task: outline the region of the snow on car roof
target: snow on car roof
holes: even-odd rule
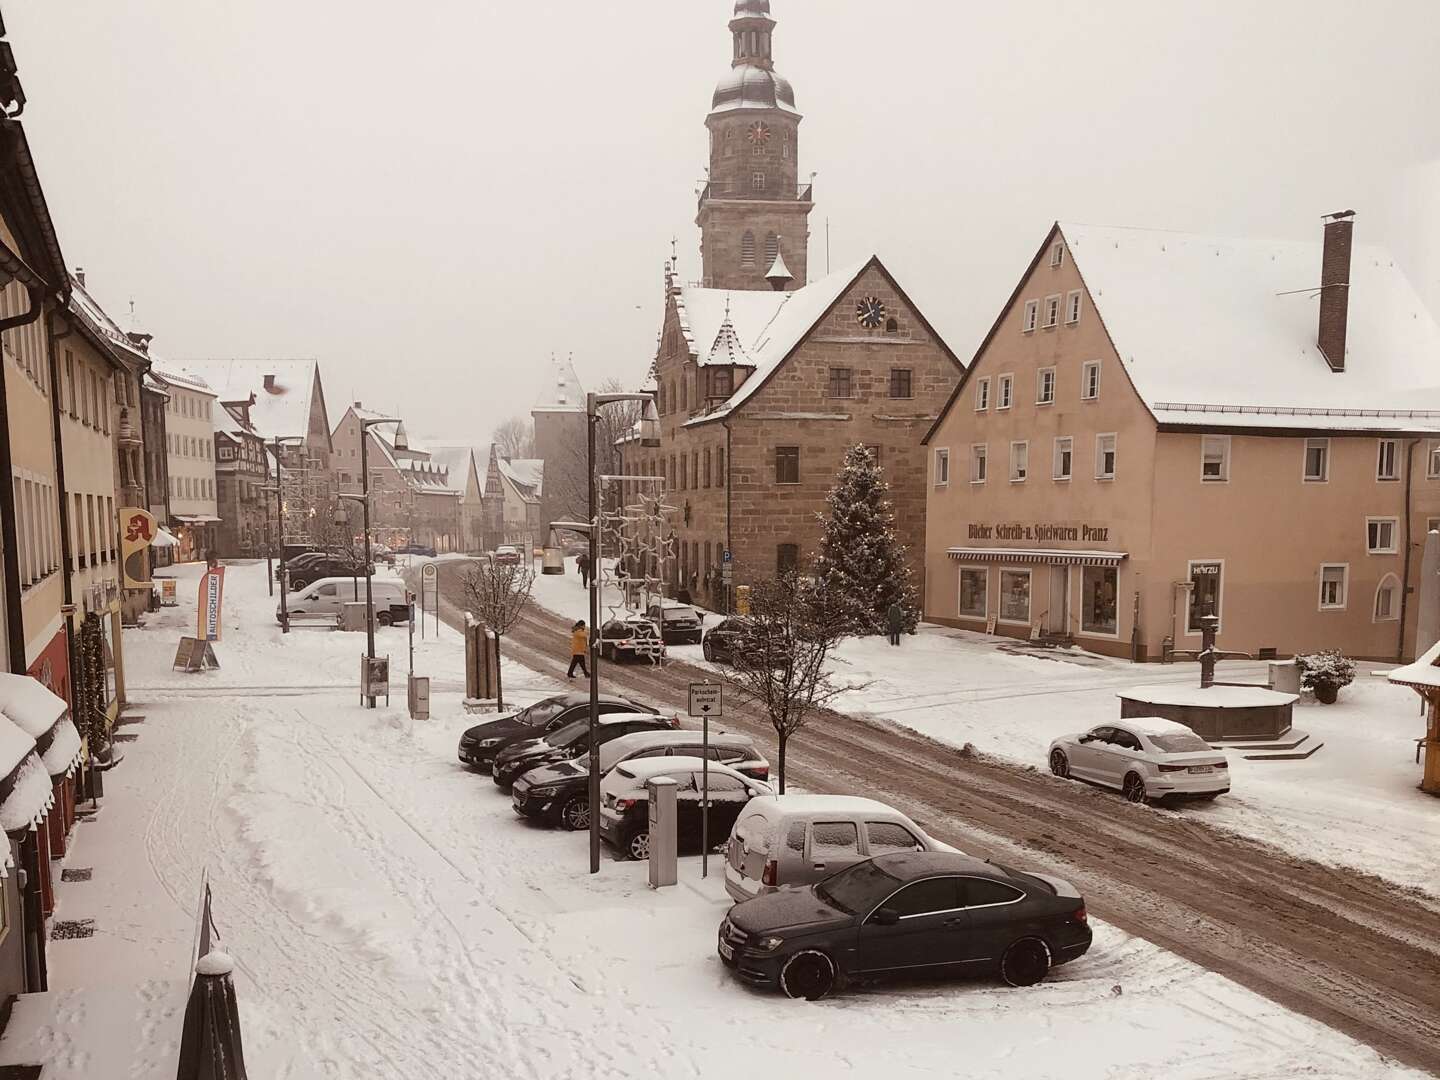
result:
[[[815,794],[787,794],[776,796],[774,801],[784,812],[797,814],[816,813],[861,814],[883,812],[909,820],[907,816],[892,807],[877,800],[858,796]]]
[[[1128,717],[1104,726],[1113,726],[1138,734],[1157,736],[1177,734],[1195,734],[1194,730],[1187,725],[1161,717]]]
[[[644,780],[673,773],[681,774],[704,769],[706,762],[698,757],[670,756],[669,757],[637,759],[623,763],[622,768],[637,779]],[[710,771],[739,776],[734,770],[722,764],[709,762]]]

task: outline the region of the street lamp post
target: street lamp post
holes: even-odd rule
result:
[[[641,446],[659,447],[659,416],[652,395],[643,393],[623,393],[603,394],[589,393],[587,397],[587,455],[588,523],[555,522],[550,527],[576,531],[588,536],[589,578],[589,669],[590,676],[589,741],[590,746],[588,788],[590,874],[598,874],[600,866],[600,838],[599,829],[600,781],[598,745],[599,714],[600,610],[600,518],[598,502],[598,477],[596,471],[596,439],[600,408],[611,403],[634,401],[644,403],[640,426]]]
[[[368,454],[368,430],[379,425],[402,423],[398,418],[370,418],[361,420],[361,454],[362,492],[359,497],[341,494],[341,498],[360,501],[363,511],[364,547],[364,568],[366,580],[367,622],[367,668],[375,653],[375,642],[371,556]],[[374,709],[377,703],[374,695],[366,695],[367,708]]]
[[[277,518],[276,535],[279,559],[280,599],[282,634],[288,634],[290,629],[287,599],[288,587],[283,523],[284,517],[283,487],[281,473],[281,458],[282,442],[301,441],[298,437],[288,437],[276,436],[273,441],[273,449],[275,457],[276,477],[275,485]]]

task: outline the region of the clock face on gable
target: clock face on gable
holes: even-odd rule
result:
[[[766,145],[771,137],[771,129],[763,122],[757,122],[748,129],[748,138],[751,143],[757,147]]]
[[[856,306],[856,312],[857,322],[866,329],[877,329],[884,323],[886,316],[886,308],[883,302],[875,297],[868,297],[859,301]]]

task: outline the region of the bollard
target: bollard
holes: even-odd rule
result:
[[[232,979],[233,961],[225,952],[211,951],[196,963],[195,977],[187,1003],[181,1040],[177,1080],[248,1080],[244,1063],[238,1008]]]

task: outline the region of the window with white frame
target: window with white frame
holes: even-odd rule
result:
[[[1062,266],[1064,261],[1064,246],[1063,242],[1056,242],[1052,247],[1050,257],[1050,266],[1056,268]]]
[[[949,475],[950,453],[948,448],[940,448],[935,450],[935,485],[940,486],[947,486],[949,482]]]
[[[984,444],[977,444],[972,446],[971,467],[971,482],[975,484],[984,484],[988,477],[988,447]]]
[[[1013,402],[1013,375],[1008,374],[999,376],[998,387],[998,394],[997,409],[1009,409]]]
[[[1397,481],[1399,477],[1398,440],[1387,439],[1379,441],[1377,456],[1377,481]]]
[[[1084,363],[1082,370],[1081,395],[1082,400],[1097,400],[1100,388],[1101,362],[1097,360]]]
[[[990,400],[990,377],[985,377],[977,380],[975,398],[975,411],[988,411]]]
[[[989,573],[986,567],[961,567],[959,574],[959,594],[958,615],[975,618],[985,618],[988,613],[988,587]]]
[[[1348,598],[1348,564],[1325,564],[1320,567],[1320,585],[1319,606],[1320,610],[1342,610],[1346,607]]]
[[[1046,328],[1052,328],[1057,326],[1059,322],[1061,299],[1060,294],[1056,294],[1045,297],[1043,308],[1044,316],[1042,325]]]
[[[1202,459],[1202,481],[1211,482],[1223,482],[1229,480],[1230,462],[1230,436],[1206,435],[1201,439]]]
[[[1098,434],[1096,438],[1096,479],[1103,480],[1110,480],[1115,478],[1116,472],[1116,455],[1117,436],[1113,434]]]
[[[1071,479],[1073,474],[1073,437],[1058,437],[1054,440],[1053,461],[1053,479],[1060,481],[1067,481]]]
[[[1072,290],[1066,296],[1066,311],[1065,322],[1070,325],[1078,324],[1080,320],[1082,290]]]
[[[1056,376],[1056,368],[1043,368],[1038,372],[1037,385],[1037,404],[1044,405],[1053,404],[1055,400]]]
[[[1367,550],[1369,554],[1397,554],[1397,540],[1398,518],[1367,518]]]
[[[1010,444],[1010,481],[1015,482],[1024,482],[1028,476],[1028,442],[1022,441],[1015,441]]]
[[[1431,479],[1440,478],[1440,440],[1435,440],[1430,443],[1427,456],[1427,477]]]
[[[1388,574],[1381,582],[1376,592],[1374,610],[1374,621],[1396,621],[1399,617],[1399,579],[1393,574]]]
[[[1327,482],[1330,451],[1330,441],[1327,437],[1306,439],[1304,455],[1304,481],[1309,482]]]
[[[1039,317],[1039,310],[1040,302],[1036,300],[1029,300],[1025,302],[1022,326],[1022,330],[1027,333],[1032,332],[1037,328]]]

